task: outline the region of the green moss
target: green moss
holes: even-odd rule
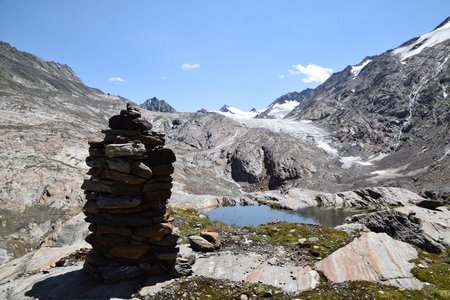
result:
[[[330,254],[339,248],[344,246],[351,241],[351,237],[347,233],[330,228],[321,226],[313,225],[280,222],[280,223],[257,226],[254,231],[253,239],[259,241],[264,241],[272,244],[285,246],[299,244],[299,239],[305,238],[307,240],[302,244],[309,249],[310,253],[315,256],[324,257]]]
[[[420,280],[431,284],[444,293],[445,292],[448,296],[450,293],[450,248],[447,248],[444,252],[440,254],[436,254],[428,253],[423,251],[419,252],[419,258],[415,260],[416,263],[427,264],[429,265],[425,267],[417,267],[412,270],[412,273]]]
[[[384,285],[377,283],[362,281],[355,281],[346,283],[338,284],[323,283],[317,288],[313,290],[301,293],[298,298],[305,299],[331,299],[335,300],[360,299],[392,300],[390,299],[401,300],[406,299],[410,300],[435,299],[449,299],[446,291],[442,291],[430,286],[420,290],[400,290],[396,287]]]

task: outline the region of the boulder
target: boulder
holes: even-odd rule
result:
[[[189,241],[192,248],[193,249],[197,251],[203,251],[205,252],[209,251],[213,251],[215,248],[214,244],[211,243],[204,238],[200,236],[196,235],[191,235],[193,236],[189,236]]]
[[[318,263],[316,267],[327,279],[334,283],[339,283],[349,281],[369,281],[382,283],[397,286],[403,289],[419,289],[423,287],[423,283],[418,280],[412,275],[411,270],[415,265],[409,261],[417,258],[418,254],[414,247],[406,243],[394,239],[385,233],[364,233],[358,238],[349,244],[339,249]]]

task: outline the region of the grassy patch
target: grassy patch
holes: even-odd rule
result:
[[[400,290],[397,288],[392,286],[388,286],[376,283],[361,281],[353,281],[355,282],[350,282],[339,284],[322,283],[319,287],[313,290],[301,293],[298,298],[305,299],[311,299],[315,300],[324,299],[342,300],[355,299],[365,299],[388,300],[394,299],[399,300],[407,299],[411,300],[434,299],[449,299],[449,297],[432,287],[427,287],[421,290]]]
[[[436,254],[428,253],[423,251],[419,252],[419,258],[415,262],[424,266],[422,267],[417,267],[412,270],[412,272],[419,280],[430,283],[430,284],[443,293],[447,295],[448,299],[450,299],[450,248],[447,248],[444,252],[440,254]]]
[[[281,222],[279,223],[257,226],[254,231],[254,235],[252,238],[259,241],[264,241],[276,245],[286,246],[299,244],[299,239],[307,239],[302,243],[308,247],[311,254],[318,257],[324,257],[330,254],[336,250],[344,246],[351,241],[351,237],[345,232],[322,226]]]
[[[152,299],[234,299],[239,299],[241,295],[246,295],[250,299],[292,299],[290,295],[285,293],[279,289],[263,284],[237,283],[226,280],[218,280],[210,278],[200,277],[192,277],[176,283],[167,290],[161,293],[156,294]]]
[[[233,230],[233,226],[229,226],[219,222],[212,221],[206,217],[191,209],[175,208],[169,208],[169,214],[174,217],[173,225],[179,229],[181,234],[182,240],[186,242],[187,236],[195,234],[198,234],[202,231],[215,231],[221,233]]]

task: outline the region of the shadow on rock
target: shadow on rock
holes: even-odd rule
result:
[[[78,270],[47,278],[34,284],[31,290],[25,293],[26,296],[41,299],[98,299],[123,298],[127,299],[132,298],[133,294],[137,293],[144,283],[152,285],[167,280],[162,277],[146,278],[142,278],[119,282],[114,284],[108,284],[94,280],[90,275],[81,270]]]

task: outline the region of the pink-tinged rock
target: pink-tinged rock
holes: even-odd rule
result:
[[[327,279],[335,283],[360,280],[385,283],[395,285],[401,288],[408,289],[420,289],[423,285],[420,281],[413,277],[411,270],[415,265],[409,261],[417,258],[418,254],[414,247],[409,244],[396,240],[384,233],[371,233],[364,233],[358,238],[344,247],[337,250],[317,264],[317,270],[323,273]]]

